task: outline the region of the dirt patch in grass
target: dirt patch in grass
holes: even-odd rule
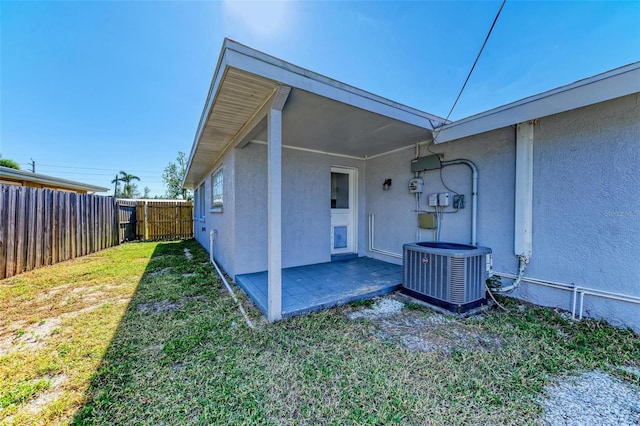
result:
[[[0,335],[0,356],[8,353],[13,350],[32,350],[43,345],[47,338],[57,331],[62,323],[62,319],[58,317],[54,317],[41,320],[41,321],[35,324],[27,325],[25,321],[16,322],[7,327],[5,332]]]
[[[500,338],[489,334],[467,329],[461,322],[438,313],[427,314],[414,310],[406,310],[392,317],[374,321],[378,329],[377,336],[383,339],[399,343],[411,350],[429,352],[433,351],[447,353],[454,351],[496,350],[500,345]]]
[[[378,299],[372,307],[368,309],[357,310],[348,314],[349,319],[367,318],[375,328],[374,334],[377,338],[402,345],[408,349],[425,352],[434,352],[449,353],[453,351],[496,350],[501,345],[501,340],[498,336],[466,327],[466,321],[434,312],[416,305],[407,307],[392,296]]]
[[[59,398],[64,392],[61,386],[68,378],[66,374],[61,374],[50,379],[49,380],[49,387],[45,391],[41,393],[34,399],[29,402],[26,407],[26,410],[33,414],[37,414],[48,404]]]
[[[172,269],[171,267],[165,267],[160,270],[152,272],[149,273],[150,276],[167,275],[171,273]]]
[[[32,324],[22,320],[13,322],[0,327],[0,356],[19,351],[32,351],[42,347],[54,335],[60,333],[63,322],[67,319],[76,317],[85,313],[93,311],[102,307],[107,303],[115,305],[128,303],[129,299],[125,298],[105,301],[104,297],[95,296],[84,301],[93,302],[100,301],[99,303],[87,306],[53,317],[45,318],[36,323]],[[36,308],[36,311],[48,310],[42,308]]]

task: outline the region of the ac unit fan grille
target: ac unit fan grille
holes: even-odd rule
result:
[[[448,250],[427,248],[414,244],[405,244],[404,249],[403,267],[404,273],[403,292],[423,299],[451,310],[460,312],[475,306],[485,303],[486,255],[491,253],[490,249],[483,247],[477,247],[472,250],[458,251],[452,254]]]

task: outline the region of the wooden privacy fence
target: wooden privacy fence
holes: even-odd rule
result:
[[[186,239],[193,238],[194,234],[193,227],[193,202],[180,200],[137,200],[135,219],[138,239],[148,240],[171,239]]]
[[[137,238],[136,222],[137,224],[136,213],[137,200],[117,199],[119,231],[119,241],[122,242],[133,240]]]
[[[0,185],[0,280],[45,265],[49,265],[98,251],[118,244],[117,219],[114,198],[88,194],[80,194],[55,190],[7,185]]]

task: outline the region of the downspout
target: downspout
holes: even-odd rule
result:
[[[471,168],[472,174],[472,188],[471,201],[472,207],[471,230],[471,245],[477,245],[477,208],[478,186],[478,170],[476,165],[472,161],[464,159],[456,159],[454,160],[444,161],[441,163],[443,167],[444,166],[460,164],[464,164]]]
[[[516,150],[515,173],[515,197],[514,220],[514,253],[518,258],[519,262],[518,275],[514,282],[510,286],[494,289],[498,292],[510,292],[516,289],[523,280],[524,272],[532,254],[533,185],[533,167],[534,121],[519,123],[516,128]]]

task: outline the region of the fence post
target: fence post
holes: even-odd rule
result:
[[[6,194],[7,189],[4,185],[0,185],[0,279],[4,279],[6,274],[6,239],[5,235],[7,219],[5,216],[8,209],[8,200]]]
[[[149,239],[149,230],[148,211],[148,203],[146,200],[144,203],[144,239],[147,240]]]

